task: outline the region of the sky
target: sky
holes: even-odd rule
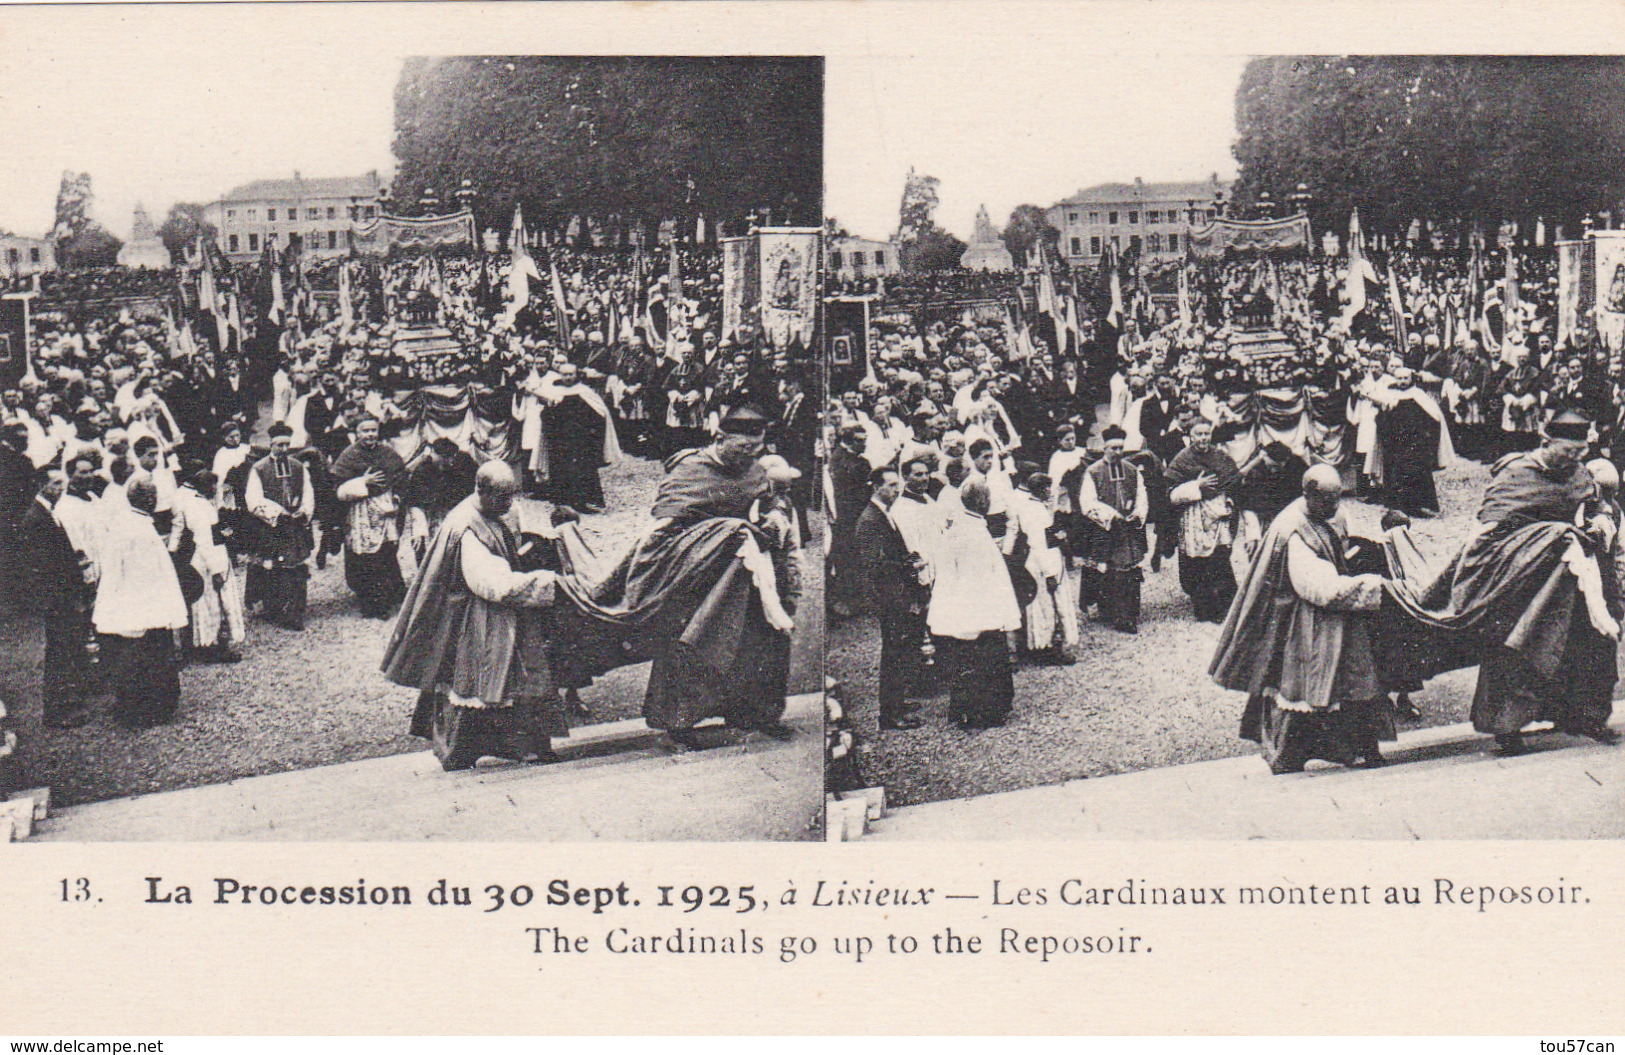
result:
[[[40,237],[52,226],[56,191],[65,169],[92,174],[96,217],[120,238],[128,238],[133,207],[139,200],[157,225],[175,201],[208,202],[249,179],[391,172],[392,92],[404,55],[434,50],[421,37],[391,33],[393,19],[367,17],[367,4],[256,8],[252,22],[235,6],[11,9],[0,16],[0,45],[10,45],[0,71],[0,229]],[[966,239],[982,203],[999,227],[1018,203],[1050,204],[1089,184],[1111,180],[1194,180],[1233,176],[1233,96],[1245,57],[1191,54],[1189,43],[1158,54],[1154,20],[1112,40],[1072,30],[1033,34],[1021,20],[1000,20],[969,44],[942,36],[948,27],[915,21],[920,33],[889,32],[832,42],[826,65],[826,210],[856,234],[884,238],[894,232],[903,179],[910,166],[941,179],[938,224]],[[428,7],[466,27],[480,7]],[[908,40],[918,51],[886,46],[889,40]],[[503,19],[488,28],[513,30]]]
[[[909,168],[941,179],[936,223],[963,239],[969,239],[978,207],[985,204],[995,227],[1002,228],[1014,207],[1027,202],[1046,207],[1086,186],[1109,181],[1179,181],[1234,177],[1234,96],[1246,56],[1161,55],[1113,56],[1073,52],[1050,41],[1015,53],[989,53],[979,68],[929,55],[867,55],[832,58],[826,68],[826,211],[855,235],[886,239],[896,230],[902,188]]]
[[[134,205],[141,201],[156,227],[176,201],[207,202],[254,178],[344,176],[392,170],[393,89],[404,56],[383,49],[357,46],[353,34],[332,32],[319,13],[255,34],[205,16],[177,31],[173,8],[162,33],[150,13],[134,7],[114,19],[105,11],[56,7],[10,12],[0,27],[22,47],[7,46],[0,79],[0,229],[40,238],[53,224],[56,195],[64,170],[91,173],[95,198],[91,214],[121,240],[129,237]]]

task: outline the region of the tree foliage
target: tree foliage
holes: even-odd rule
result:
[[[911,167],[906,177],[899,212],[899,226],[895,237],[897,241],[906,245],[915,242],[924,237],[935,227],[934,213],[939,203],[938,190],[941,181],[935,177],[919,174]]]
[[[900,262],[904,269],[910,271],[925,271],[956,268],[967,244],[935,224],[934,213],[939,203],[938,192],[940,181],[935,177],[919,174],[911,167],[906,177],[899,210],[899,225],[895,238],[899,245]]]
[[[61,181],[55,207],[55,221],[49,237],[60,240],[76,238],[94,223],[89,214],[94,198],[90,173],[76,173],[65,170]]]
[[[394,193],[400,201],[413,201],[428,187],[448,203],[463,179],[471,180],[478,226],[506,230],[516,204],[522,205],[527,223],[561,231],[573,216],[592,217],[612,231],[677,218],[691,232],[694,218],[703,213],[712,229],[721,220],[738,234],[746,218],[768,208],[772,222],[816,226],[821,218],[822,162],[822,63],[819,59],[474,57],[408,59],[396,86],[394,151],[398,164]]]
[[[1312,195],[1311,220],[1319,227],[1342,227],[1355,206],[1368,230],[1398,233],[1415,218],[1458,233],[1476,221],[1492,232],[1505,220],[1532,231],[1536,216],[1572,225],[1588,212],[1617,209],[1625,194],[1625,60],[1608,57],[1425,56],[1353,57],[1298,56],[1254,59],[1245,70],[1236,94],[1238,182],[1232,199],[1244,208],[1264,190],[1283,203],[1301,181]]]
[[[164,222],[158,229],[158,236],[163,241],[173,260],[179,261],[184,258],[189,248],[195,246],[199,236],[213,242],[217,236],[217,228],[204,220],[204,205],[196,203],[176,203],[171,208]]]
[[[59,265],[66,268],[99,267],[110,267],[117,264],[117,256],[124,243],[93,220],[79,234],[57,241],[57,257]]]
[[[57,261],[63,267],[115,266],[122,243],[89,214],[94,199],[91,174],[65,171],[59,189],[55,212],[55,222],[49,236],[57,243]]]
[[[1034,204],[1023,204],[1015,207],[1002,233],[1002,239],[1013,260],[1019,265],[1035,245],[1042,245],[1051,260],[1058,259],[1060,255],[1058,251],[1060,231],[1050,223],[1044,209]]]
[[[926,271],[954,269],[960,266],[960,260],[967,248],[967,244],[955,236],[933,224],[924,235],[903,249],[902,258],[905,269],[916,271]]]

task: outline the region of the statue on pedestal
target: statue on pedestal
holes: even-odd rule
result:
[[[158,238],[149,217],[141,204],[137,203],[134,209],[131,239],[122,246],[117,257],[118,266],[137,268],[168,269],[172,266],[169,252],[162,240]]]

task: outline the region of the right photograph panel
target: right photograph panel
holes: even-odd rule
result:
[[[920,59],[829,66],[825,286],[827,563],[830,839],[1381,839],[1618,838],[1625,827],[1612,787],[1625,775],[1615,706],[1620,632],[1620,358],[1625,322],[1625,60],[1587,57],[1183,56],[1176,74],[1153,57],[1092,57],[1096,74],[1050,84],[1017,69],[993,99],[962,71]]]

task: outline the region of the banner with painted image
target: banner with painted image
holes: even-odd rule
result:
[[[1598,332],[1610,352],[1619,352],[1625,345],[1625,231],[1592,231],[1595,254],[1595,316]]]
[[[868,337],[873,301],[868,297],[834,297],[825,301],[826,361],[831,392],[855,387],[860,380],[872,373]]]
[[[821,234],[820,228],[761,228],[757,235],[759,241],[761,322],[764,331],[775,346],[786,346],[797,336],[806,347],[811,345],[816,325],[819,284],[818,278]]]
[[[754,250],[753,238],[748,236],[721,239],[723,296],[721,338],[732,337],[737,333],[749,307],[756,302],[760,287],[756,280],[758,258]]]

